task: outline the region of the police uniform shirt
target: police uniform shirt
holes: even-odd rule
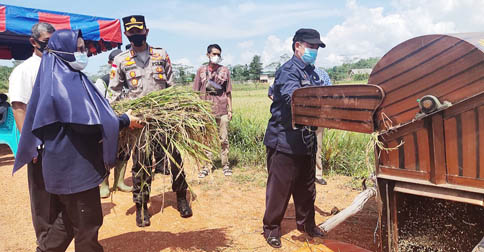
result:
[[[309,155],[313,153],[315,141],[314,133],[306,129],[292,129],[291,102],[291,98],[294,91],[299,88],[310,86],[316,86],[331,85],[330,79],[326,72],[313,66],[305,64],[300,58],[294,56],[279,68],[276,73],[273,87],[273,100],[270,111],[272,115],[268,123],[264,139],[264,144],[269,147],[285,153],[299,155]]]
[[[166,88],[173,85],[172,66],[167,52],[161,48],[147,47],[146,54],[150,57],[144,59],[137,53],[133,49],[123,52],[115,57],[112,66],[109,87],[113,93],[109,100],[114,101],[126,98],[131,99],[135,99],[144,96],[148,93]]]

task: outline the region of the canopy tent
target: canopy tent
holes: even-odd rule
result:
[[[0,4],[0,59],[11,59],[22,60],[26,59],[32,55],[33,49],[29,41],[32,26],[39,22],[44,22],[52,24],[57,30],[62,29],[80,29],[88,49],[88,56],[95,55],[104,51],[110,50],[113,48],[119,48],[122,43],[122,37],[119,19],[114,19],[51,11],[6,5]]]

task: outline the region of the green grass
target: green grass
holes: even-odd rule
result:
[[[263,139],[267,123],[270,117],[270,109],[271,101],[267,96],[268,84],[234,84],[232,93],[233,101],[233,118],[230,124],[229,132],[230,150],[230,159],[233,164],[240,169],[251,169],[248,167],[253,167],[256,169],[264,169],[266,160],[265,147],[263,144]],[[330,129],[332,130],[326,130],[323,139],[322,157],[324,169],[326,174],[340,174],[354,177],[355,178],[363,178],[369,175],[366,163],[366,149],[367,144],[370,140],[370,136],[365,134]],[[260,185],[265,185],[261,182],[256,182],[255,178],[250,178],[250,173],[244,173],[243,175],[237,176],[237,169],[234,174],[235,180],[241,183],[252,181]],[[371,165],[374,161],[373,153],[371,150]]]
[[[240,91],[248,91],[261,90],[265,90],[267,94],[267,92],[269,85],[268,83],[253,82],[245,84],[235,82],[233,83],[232,84],[232,88],[233,92]]]
[[[241,164],[241,166],[259,166],[265,164],[265,148],[262,142],[267,124],[270,117],[270,107],[271,101],[267,96],[267,86],[263,89],[246,90],[240,87],[235,87],[232,95],[233,99],[233,117],[229,128],[230,154],[230,158]]]
[[[326,129],[323,139],[322,150],[322,158],[323,168],[330,174],[332,173],[361,178],[367,177],[369,174],[367,166],[366,155],[367,144],[370,140],[370,135],[366,134],[330,129]],[[370,155],[370,163],[373,164],[374,160],[372,149],[369,151]]]

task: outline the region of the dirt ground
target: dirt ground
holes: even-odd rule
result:
[[[378,215],[374,198],[370,201],[360,213],[349,219],[327,235],[326,239],[312,239],[296,230],[294,214],[294,206],[291,200],[282,225],[283,231],[282,248],[277,250],[270,248],[261,234],[262,219],[265,208],[265,188],[261,182],[265,180],[265,171],[261,169],[254,174],[255,169],[235,169],[233,178],[225,178],[220,170],[216,170],[212,175],[202,180],[196,178],[194,169],[187,169],[190,185],[196,196],[192,203],[194,215],[187,219],[182,219],[176,209],[176,196],[171,190],[169,175],[153,182],[150,210],[152,215],[150,227],[140,228],[135,225],[135,210],[131,193],[116,192],[112,198],[102,200],[104,223],[98,235],[105,251],[262,251],[294,251],[307,244],[326,244],[329,248],[332,239],[353,244],[375,252],[374,233]],[[0,190],[3,194],[0,198],[0,251],[34,251],[36,244],[31,218],[27,182],[27,169],[23,168],[12,177],[13,156],[0,147]],[[351,178],[340,176],[329,177],[327,186],[317,185],[316,220],[318,224],[331,217],[331,210],[335,207],[341,210],[348,206],[359,192],[347,186]],[[131,185],[131,176],[126,174],[126,183]],[[72,243],[67,251],[74,251]]]

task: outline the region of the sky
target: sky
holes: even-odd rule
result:
[[[12,1],[4,0],[3,4],[120,19],[125,16],[136,14],[144,15],[149,32],[147,41],[151,46],[166,48],[172,62],[191,66],[195,69],[207,60],[206,49],[209,44],[216,43],[222,47],[223,65],[248,64],[254,55],[260,55],[264,66],[280,60],[280,56],[284,54],[292,55],[291,42],[294,34],[298,28],[312,28],[319,31],[326,48],[319,50],[316,65],[325,68],[370,57],[381,57],[392,48],[400,43],[417,36],[440,33],[484,32],[484,0],[359,0],[334,1],[324,0],[304,1],[267,0],[251,1],[219,0],[202,1],[176,0],[150,1],[146,0],[116,1],[16,0]],[[99,70],[100,66],[107,63],[108,52],[90,58],[86,72],[93,74]],[[123,35],[123,44],[129,43]]]

